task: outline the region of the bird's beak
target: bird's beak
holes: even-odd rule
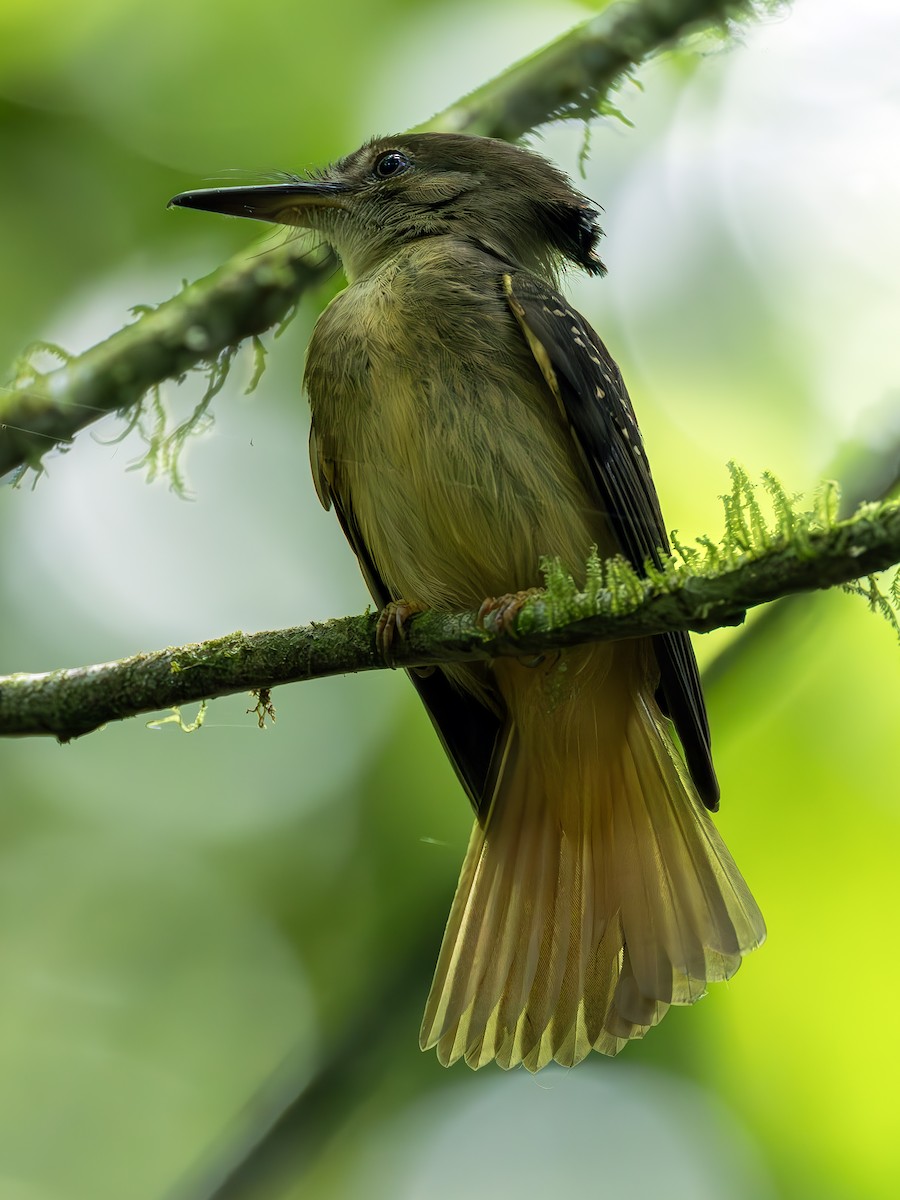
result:
[[[343,183],[316,181],[251,186],[205,189],[178,194],[169,201],[168,207],[184,207],[283,224],[305,224],[302,214],[303,209],[341,206],[343,198],[351,190]]]

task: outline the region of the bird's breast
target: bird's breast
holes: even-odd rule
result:
[[[539,584],[541,555],[559,555],[576,574],[582,569],[591,545],[605,538],[605,524],[577,456],[575,445],[498,288],[490,280],[479,290],[452,280],[442,291],[434,285],[417,289],[395,277],[355,284],[334,301],[319,322],[309,351],[307,377],[319,455],[344,508],[349,510],[391,595],[442,608],[476,608],[482,598]]]

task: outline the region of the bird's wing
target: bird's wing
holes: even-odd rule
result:
[[[602,501],[613,532],[624,556],[641,572],[647,560],[658,565],[669,544],[659,504],[635,415],[619,370],[590,324],[547,284],[531,274],[515,272],[503,276],[508,303],[556,400]],[[676,726],[694,783],[707,808],[718,808],[719,791],[710,753],[710,736],[697,665],[688,634],[681,632],[655,636],[652,640],[661,673],[657,701]]]
[[[480,820],[486,814],[509,734],[508,724],[504,715],[487,707],[474,696],[457,688],[441,670],[423,674],[413,670],[408,673],[430,717],[445,750]],[[367,586],[379,608],[383,608],[393,599],[380,575],[361,534],[349,500],[342,497],[334,483],[331,461],[313,425],[310,432],[310,458],[317,494],[326,510],[333,506],[344,533],[356,555]]]

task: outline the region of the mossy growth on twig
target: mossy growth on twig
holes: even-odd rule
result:
[[[783,551],[796,560],[814,558],[822,535],[874,518],[890,501],[863,505],[847,520],[839,520],[840,490],[834,481],[823,482],[807,504],[802,496],[789,494],[773,473],[764,472],[759,486],[734,462],[728,463],[731,490],[723,496],[724,530],[719,539],[699,535],[693,545],[684,544],[674,531],[671,535],[672,552],[660,553],[658,562],[645,561],[642,572],[621,556],[603,559],[594,547],[586,564],[583,581],[575,579],[556,557],[542,560],[546,591],[525,604],[517,622],[518,633],[526,634],[537,628],[549,629],[594,616],[619,616],[635,611],[651,594],[672,594],[693,580],[715,581],[750,563],[770,557],[774,551]],[[900,638],[900,570],[885,591],[873,575],[864,582],[844,584],[844,590],[865,597],[873,611],[883,614]]]

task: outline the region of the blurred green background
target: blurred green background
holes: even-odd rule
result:
[[[255,1175],[242,1196],[405,1200],[550,1196],[855,1200],[895,1195],[900,1163],[897,1111],[898,651],[888,627],[841,593],[807,597],[753,638],[734,630],[699,639],[724,802],[719,825],[766,913],[770,939],[733,980],[611,1061],[595,1056],[572,1073],[445,1070],[417,1049],[418,1023],[469,829],[469,808],[404,677],[390,673],[323,681],[275,692],[278,723],[261,734],[243,699],[215,702],[197,735],[131,720],[65,747],[41,740],[0,743],[0,1200],[197,1200],[294,1091],[309,1088],[265,1175]],[[684,537],[717,531],[729,457],[807,491],[840,468],[875,494],[898,460],[899,12],[892,0],[796,0],[723,48],[710,40],[654,62],[617,96],[634,128],[607,119],[594,125],[582,188],[605,206],[607,281],[572,281],[571,292],[620,361],[641,420],[667,519]],[[367,136],[413,125],[590,13],[590,5],[532,0],[274,0],[254,8],[236,0],[0,0],[0,362],[39,337],[79,351],[126,323],[130,305],[161,301],[259,235],[240,222],[165,208],[169,196],[231,170],[303,169],[350,151]],[[316,306],[308,299],[281,338],[266,337],[270,366],[252,397],[242,394],[252,364],[240,358],[215,405],[215,427],[189,447],[189,500],[131,470],[144,448],[111,417],[79,436],[71,453],[50,455],[42,479],[0,491],[0,672],[76,665],[231,631],[274,627],[360,611],[368,599],[335,521],[317,506],[306,461],[307,410],[298,385]],[[568,124],[531,140],[577,177],[584,128]],[[204,385],[196,376],[164,393],[176,417],[188,414]]]

